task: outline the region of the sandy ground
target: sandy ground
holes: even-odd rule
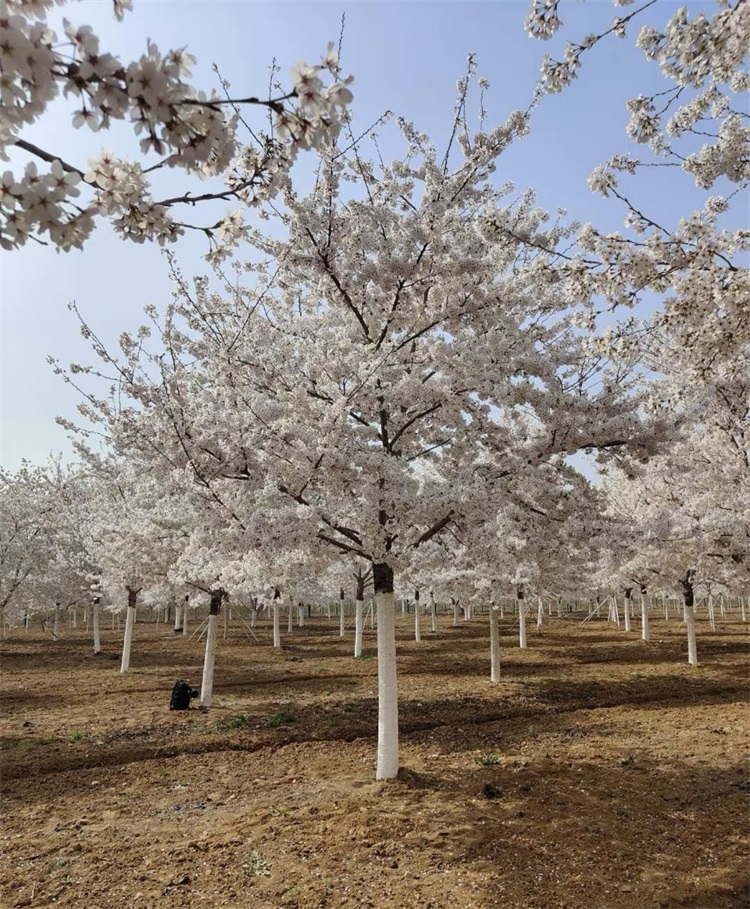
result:
[[[218,645],[214,707],[170,714],[169,695],[176,677],[200,685],[202,643],[177,636],[166,626],[137,624],[130,673],[119,675],[120,634],[103,632],[104,654],[95,657],[84,629],[66,629],[57,644],[39,630],[12,632],[0,645],[3,714],[1,723],[3,808],[0,906],[97,909],[175,909],[185,907],[244,909],[526,909],[747,909],[749,869],[748,625],[720,620],[715,634],[699,621],[699,668],[687,667],[685,635],[678,622],[652,618],[650,644],[605,622],[551,619],[521,652],[508,617],[502,625],[503,681],[490,685],[486,615],[452,629],[450,616],[441,616],[439,633],[410,641],[411,618],[399,619],[402,769],[397,781],[375,782],[376,670],[374,633],[367,629],[365,657],[353,660],[351,632],[340,640],[336,623],[319,620],[285,637],[282,651],[270,647],[270,629],[262,624],[256,644],[238,623]]]

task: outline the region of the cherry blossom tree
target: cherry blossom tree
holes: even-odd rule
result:
[[[73,609],[88,601],[88,574],[92,567],[80,530],[79,511],[82,501],[80,478],[76,470],[52,461],[40,468],[24,463],[16,472],[0,471],[0,614],[6,614],[15,619],[37,612],[48,613],[54,604],[55,620],[59,619],[61,610]]]
[[[296,64],[291,89],[282,89],[274,66],[268,99],[234,93],[227,82],[220,80],[222,92],[198,90],[188,82],[195,59],[182,48],[163,52],[150,40],[141,58],[128,62],[105,50],[91,27],[64,20],[62,41],[46,20],[49,11],[67,0],[3,0],[0,10],[0,65],[4,77],[0,104],[0,159],[18,161],[18,151],[31,158],[21,173],[8,169],[0,179],[0,243],[6,251],[45,237],[60,250],[82,247],[99,218],[109,218],[120,236],[141,243],[147,240],[170,242],[191,227],[207,234],[213,258],[220,259],[243,237],[243,209],[274,197],[286,183],[288,172],[300,149],[315,147],[339,130],[342,112],[353,98],[346,79],[339,78],[338,53],[332,44],[319,65]],[[140,140],[141,160],[132,161],[108,149],[85,165],[63,161],[53,148],[43,148],[23,138],[23,131],[36,122],[59,96],[74,98],[77,106],[72,115],[72,127],[101,131],[117,121],[129,121]],[[160,198],[150,181],[161,169],[180,167],[191,181],[224,176],[225,186],[198,193],[191,189],[180,195]],[[208,225],[187,224],[176,212],[200,202],[225,202],[238,207]],[[248,107],[258,107],[268,112],[269,130],[249,130],[244,142],[237,136]],[[121,21],[132,0],[112,0],[115,16]]]
[[[556,249],[572,230],[549,220],[527,191],[508,201],[512,186],[496,189],[490,181],[500,154],[528,128],[525,115],[516,111],[500,128],[471,135],[460,112],[450,148],[440,155],[412,124],[400,122],[407,153],[391,166],[365,160],[362,148],[322,148],[316,187],[303,198],[288,187],[279,216],[284,235],[278,239],[252,231],[246,238],[262,257],[218,276],[219,289],[203,276],[190,285],[175,269],[176,296],[160,326],[154,353],[144,353],[149,329],[123,337],[118,360],[98,351],[120,374],[120,388],[136,402],[128,410],[90,397],[86,412],[109,424],[108,434],[118,448],[158,451],[163,461],[191,480],[218,509],[264,531],[253,536],[267,553],[277,545],[268,520],[287,537],[305,539],[360,558],[371,567],[378,612],[379,696],[378,778],[392,778],[399,767],[393,584],[435,537],[484,522],[487,512],[504,508],[510,479],[525,476],[580,451],[648,450],[652,441],[619,373],[581,345],[574,312],[579,288]],[[458,99],[465,99],[469,81],[461,80]]]
[[[750,281],[745,263],[750,241],[746,215],[747,188],[750,181],[750,133],[743,96],[750,86],[750,76],[746,64],[750,42],[750,3],[746,0],[718,0],[712,12],[689,12],[686,7],[672,8],[671,17],[661,29],[644,23],[636,40],[647,59],[657,64],[669,87],[657,94],[630,99],[627,133],[643,149],[643,155],[619,154],[595,169],[590,178],[591,189],[625,205],[627,234],[604,232],[587,225],[578,236],[580,254],[571,265],[587,288],[586,298],[605,301],[605,308],[636,305],[656,292],[660,302],[653,324],[666,327],[691,354],[691,366],[697,375],[718,359],[731,358],[750,336]],[[626,38],[656,1],[649,0],[630,12],[618,11],[610,28],[566,43],[561,59],[544,58],[539,94],[560,92],[578,76],[585,60],[600,43],[615,36]],[[663,169],[674,194],[680,193],[680,177],[687,190],[703,191],[702,209],[685,212],[677,225],[661,224],[657,215],[620,185],[622,180],[655,167]],[[533,0],[527,19],[527,30],[535,37],[550,40],[563,24],[559,14],[565,0]],[[630,350],[642,335],[628,330],[615,333],[619,349]],[[628,6],[627,0],[614,0],[615,7]]]

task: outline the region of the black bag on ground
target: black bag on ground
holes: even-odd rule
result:
[[[190,701],[199,696],[199,692],[186,683],[184,680],[176,680],[175,684],[172,691],[170,702],[170,710],[186,710],[190,708]]]

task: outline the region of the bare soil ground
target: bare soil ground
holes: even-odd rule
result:
[[[402,770],[397,781],[375,783],[376,671],[374,632],[367,630],[365,658],[353,660],[351,635],[342,641],[335,625],[319,620],[285,638],[283,650],[272,649],[268,627],[258,628],[262,643],[253,643],[238,624],[218,646],[214,708],[170,714],[168,699],[176,677],[200,683],[203,647],[161,626],[137,624],[129,674],[119,675],[120,634],[103,633],[104,654],[94,657],[85,631],[68,629],[56,644],[40,632],[13,632],[2,644],[2,781],[4,796],[0,889],[2,909],[55,906],[83,909],[271,909],[678,909],[747,909],[748,901],[748,626],[721,620],[715,634],[699,621],[699,668],[687,667],[684,632],[677,621],[653,620],[650,644],[609,624],[552,619],[522,652],[507,618],[502,634],[503,682],[490,685],[486,615],[455,628],[442,615],[439,634],[413,642],[409,616],[399,623]]]

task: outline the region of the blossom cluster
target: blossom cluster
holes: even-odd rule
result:
[[[0,0],[0,159],[7,160],[14,147],[52,165],[47,174],[27,169],[22,179],[9,170],[3,175],[0,208],[0,243],[6,250],[21,246],[30,238],[47,238],[60,250],[83,246],[98,216],[111,218],[118,232],[129,239],[171,241],[189,227],[171,214],[176,204],[193,204],[196,197],[188,193],[172,199],[155,199],[150,174],[162,167],[178,167],[198,179],[227,175],[227,190],[202,194],[201,199],[234,199],[244,202],[250,193],[256,203],[277,193],[281,180],[275,175],[288,171],[299,149],[315,147],[338,131],[342,113],[353,98],[347,80],[339,80],[338,54],[332,45],[319,65],[296,64],[291,91],[263,102],[256,98],[235,99],[197,90],[188,82],[195,59],[181,49],[163,52],[149,40],[145,54],[128,63],[103,50],[93,29],[63,20],[64,42],[47,24],[46,13],[66,0]],[[50,104],[60,96],[76,99],[71,126],[99,131],[117,120],[128,120],[140,142],[140,154],[160,157],[149,167],[106,151],[83,168],[63,162],[52,150],[42,149],[22,139],[23,130],[42,117]],[[248,104],[264,105],[275,117],[273,138],[257,133],[260,148],[250,151],[237,140],[240,106]],[[204,229],[214,246],[230,245],[236,237],[232,223],[222,220]],[[114,0],[114,12],[119,20],[130,6],[130,0]],[[85,200],[77,202],[84,187],[88,191]],[[252,153],[255,166],[245,166]]]

